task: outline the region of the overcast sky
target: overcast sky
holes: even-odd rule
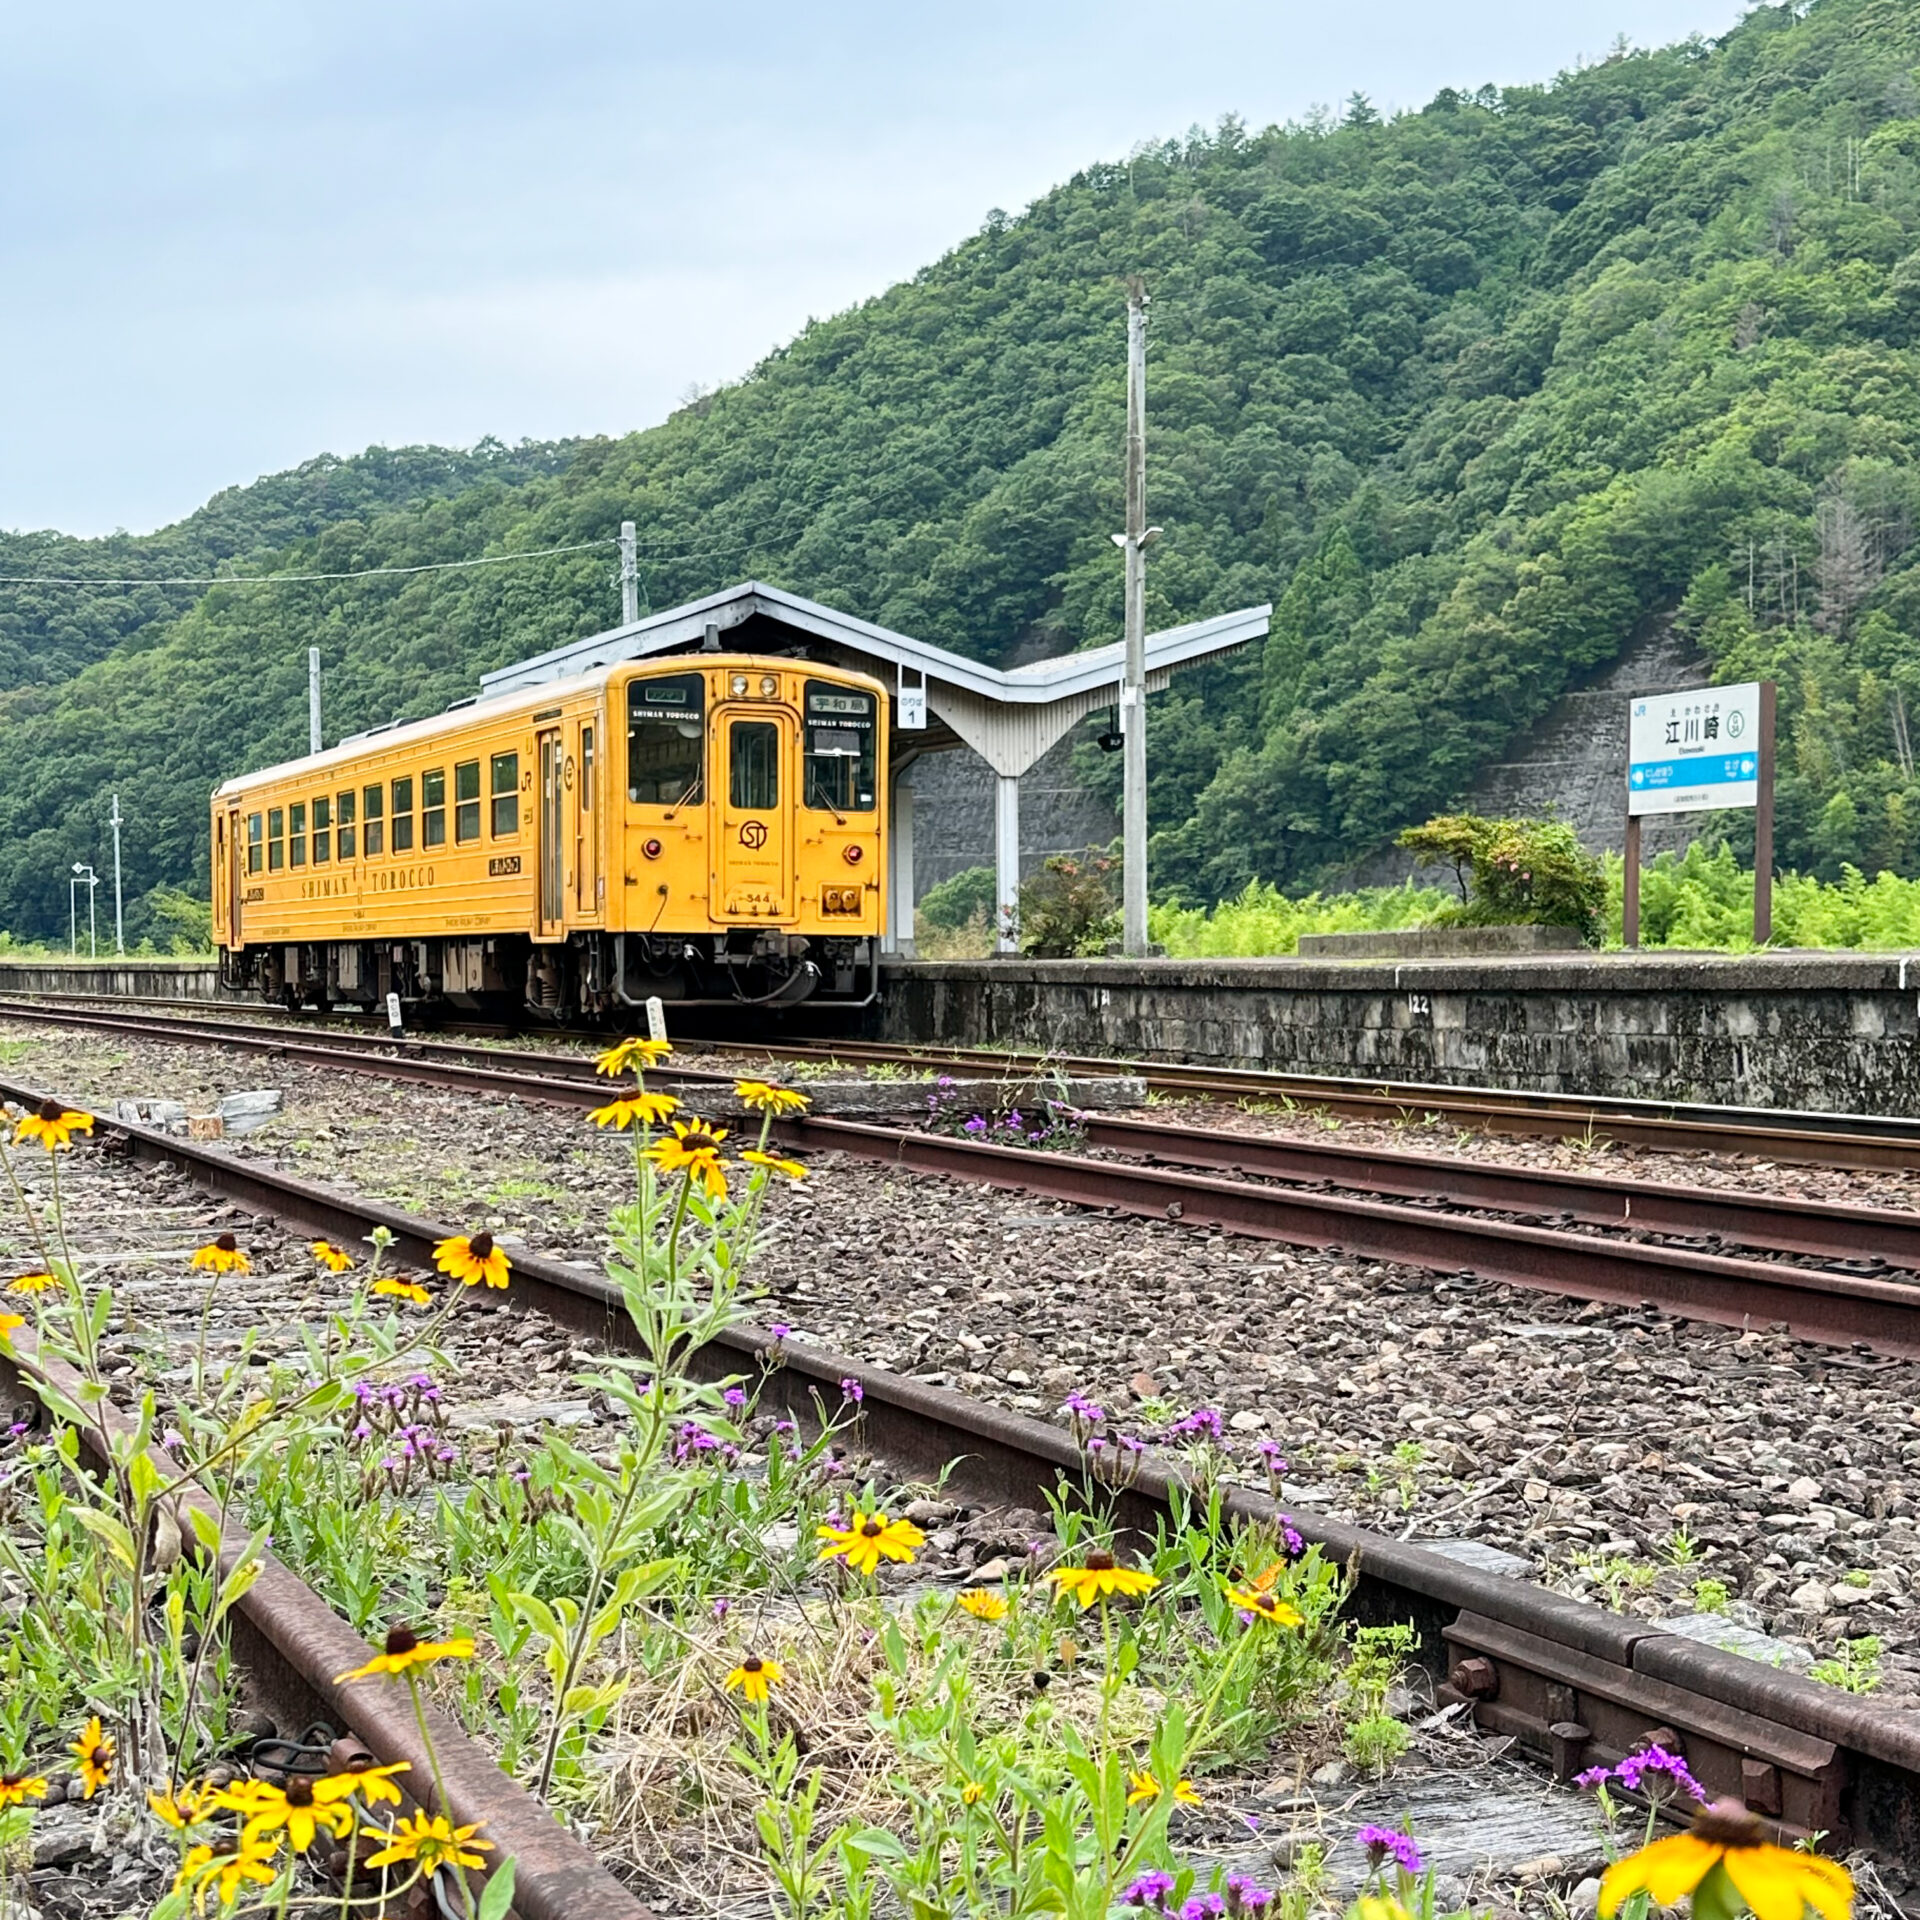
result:
[[[127,0],[11,6],[0,73],[0,527],[144,531],[182,516],[219,487],[363,445],[620,432],[659,421],[692,387],[731,379],[803,325],[901,279],[976,228],[991,207],[1015,211],[1081,166],[1234,111],[1256,128],[1363,89],[1383,109],[1420,104],[1442,85],[1539,80],[1626,35],[1638,45],[1727,30],[1740,0],[1380,0],[1344,6],[1281,0],[973,0],[967,7],[908,4],[499,0],[191,0],[180,9]]]

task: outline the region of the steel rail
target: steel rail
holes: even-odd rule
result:
[[[1905,1358],[1920,1358],[1920,1286],[1548,1229],[1470,1214],[1455,1214],[1308,1190],[1207,1177],[1140,1164],[1002,1147],[946,1136],[807,1117],[776,1124],[779,1136],[802,1147],[837,1148],[901,1167],[1025,1191],[1078,1205],[1228,1232],[1629,1307],[1652,1305],[1681,1317],[1741,1328],[1784,1324],[1797,1338],[1842,1347],[1861,1345]]]
[[[1135,1074],[1156,1090],[1238,1100],[1279,1100],[1363,1119],[1392,1122],[1427,1113],[1449,1115],[1484,1131],[1563,1138],[1598,1132],[1617,1142],[1669,1151],[1740,1153],[1793,1163],[1903,1170],[1920,1169],[1920,1118],[1718,1105],[1424,1082],[1377,1081],[1270,1070],[1194,1066],[1172,1062],[847,1040],[831,1042],[743,1042],[737,1050],[779,1058],[918,1065],[955,1065],[1026,1077],[1056,1068],[1078,1075]],[[258,1012],[224,1009],[235,1021],[263,1027],[269,1019],[296,1020],[336,1037],[371,1045],[390,1044],[382,1034],[357,1034],[328,1023],[340,1017],[262,1008]],[[76,994],[55,996],[60,1001],[178,1008],[188,1012],[219,1003]],[[28,1017],[45,1002],[31,999],[7,1004],[16,1017]],[[605,1036],[554,1029],[554,1036],[603,1040]],[[686,1042],[688,1051],[718,1046],[711,1039]],[[452,1044],[406,1039],[408,1047]],[[512,1059],[546,1058],[494,1049]],[[683,1077],[702,1078],[696,1070],[679,1068]]]
[[[1213,1178],[1142,1164],[1001,1147],[949,1136],[822,1118],[780,1122],[778,1134],[793,1144],[1039,1194],[1095,1209],[1182,1222],[1276,1241],[1625,1306],[1653,1305],[1682,1317],[1741,1328],[1784,1324],[1796,1338],[1839,1347],[1862,1345],[1903,1358],[1920,1358],[1920,1287],[1865,1275],[1829,1273],[1781,1262],[1755,1261],[1316,1191]],[[313,1065],[580,1108],[605,1104],[606,1083],[555,1072],[523,1073],[468,1065],[458,1060],[306,1040],[261,1040],[260,1047]],[[1814,1222],[1781,1201],[1782,1216],[1810,1230]],[[1220,1136],[1252,1154],[1255,1137]],[[105,1014],[83,1016],[87,1024],[115,1022]],[[570,1064],[534,1055],[544,1068]]]
[[[1364,1146],[1297,1140],[1084,1113],[1077,1123],[1087,1143],[1160,1162],[1343,1188],[1421,1202],[1575,1221],[1615,1231],[1712,1239],[1827,1259],[1848,1259],[1920,1273],[1920,1212],[1752,1193],[1734,1189],[1621,1179],[1593,1172],[1530,1167]]]
[[[1356,1118],[1392,1122],[1437,1112],[1482,1130],[1563,1138],[1597,1132],[1617,1142],[1669,1151],[1740,1153],[1797,1163],[1903,1170],[1920,1169],[1920,1122],[1902,1117],[1676,1103],[1465,1085],[1379,1081],[1073,1055],[1043,1055],[972,1048],[824,1042],[806,1045],[778,1042],[764,1047],[770,1057],[992,1068],[1026,1074],[1054,1067],[1075,1075],[1137,1073],[1156,1091],[1287,1102]]]
[[[1441,1699],[1464,1702],[1489,1727],[1513,1734],[1564,1778],[1579,1766],[1615,1760],[1654,1737],[1681,1751],[1709,1791],[1742,1798],[1792,1832],[1818,1831],[1920,1865],[1920,1715],[1888,1708],[1519,1580],[1488,1572],[1428,1547],[1292,1508],[1292,1524],[1356,1574],[1363,1619],[1411,1619],[1422,1632],[1422,1657],[1442,1680]],[[842,1381],[858,1379],[866,1442],[897,1471],[939,1474],[970,1496],[1040,1507],[1062,1482],[1085,1478],[1089,1464],[1066,1431],[813,1345],[739,1326],[693,1357],[708,1378],[760,1373],[764,1400],[804,1420],[843,1404]],[[98,1119],[103,1140],[118,1136],[137,1159],[175,1164],[206,1189],[305,1229],[348,1240],[386,1226],[402,1258],[423,1264],[447,1226],[147,1127]],[[598,1273],[516,1250],[514,1286],[493,1311],[544,1310],[569,1328],[620,1344],[625,1326],[617,1292]],[[1149,1464],[1120,1486],[1095,1487],[1125,1527],[1151,1534],[1185,1498],[1180,1471]],[[558,1883],[531,1849],[517,1886],[516,1906],[528,1915],[643,1912],[622,1888],[618,1904],[551,1905]],[[1281,1508],[1267,1495],[1232,1486],[1221,1491],[1229,1518],[1255,1527],[1276,1527]],[[37,1104],[42,1091],[0,1079],[0,1096]],[[459,1817],[496,1818],[484,1791]],[[845,1123],[806,1121],[797,1130],[845,1131]],[[494,1790],[515,1788],[495,1770]],[[379,1753],[374,1730],[357,1729]],[[341,1670],[333,1653],[316,1665]],[[284,1636],[299,1660],[298,1634]]]

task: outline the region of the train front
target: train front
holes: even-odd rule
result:
[[[809,999],[862,1005],[877,993],[880,943],[886,922],[886,694],[879,682],[858,673],[771,657],[719,655],[647,664],[609,687],[610,699],[624,709],[627,741],[621,929],[618,935],[625,995],[782,1005]]]

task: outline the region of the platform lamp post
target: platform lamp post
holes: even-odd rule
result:
[[[95,905],[95,890],[100,882],[92,866],[75,861],[70,880],[70,955],[77,957],[77,911],[76,888],[83,883],[89,887],[90,960],[97,958],[97,947]]]

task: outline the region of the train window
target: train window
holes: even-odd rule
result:
[[[730,728],[730,805],[742,810],[770,810],[778,805],[779,729],[774,722],[735,720]]]
[[[381,784],[376,783],[364,787],[362,798],[362,829],[363,851],[367,857],[379,856],[383,851],[383,808],[384,792]]]
[[[457,842],[464,843],[480,838],[481,811],[480,806],[480,762],[476,760],[455,765],[455,833]]]
[[[355,821],[357,796],[354,790],[349,789],[338,794],[336,801],[336,823],[339,857],[343,862],[356,858],[356,826]]]
[[[409,776],[396,778],[392,781],[391,796],[392,849],[396,854],[411,851],[413,847],[413,779]]]
[[[306,862],[307,843],[306,838],[306,807],[304,803],[292,803],[288,811],[288,827],[289,831],[288,864],[294,868],[302,867]]]
[[[313,861],[315,865],[329,863],[331,856],[331,802],[327,796],[318,796],[313,803]]]
[[[805,803],[807,807],[838,812],[873,811],[876,805],[877,715],[874,695],[811,680],[806,685]]]
[[[268,871],[278,871],[285,865],[285,848],[284,839],[285,817],[283,809],[276,808],[268,810]]]
[[[491,832],[494,839],[512,837],[518,830],[519,755],[516,751],[491,756]]]
[[[628,686],[629,752],[628,786],[630,803],[675,807],[695,797],[702,780],[705,759],[704,676],[697,673],[634,680]]]
[[[581,812],[591,812],[593,804],[592,789],[595,766],[594,730],[592,726],[583,726],[580,735],[580,749],[581,759],[579,797]]]
[[[262,870],[263,848],[263,816],[259,813],[252,813],[247,820],[247,870],[249,874],[257,874]]]
[[[421,843],[423,848],[444,845],[446,840],[445,791],[445,775],[443,770],[433,770],[422,774],[421,781],[422,815],[421,820]]]

